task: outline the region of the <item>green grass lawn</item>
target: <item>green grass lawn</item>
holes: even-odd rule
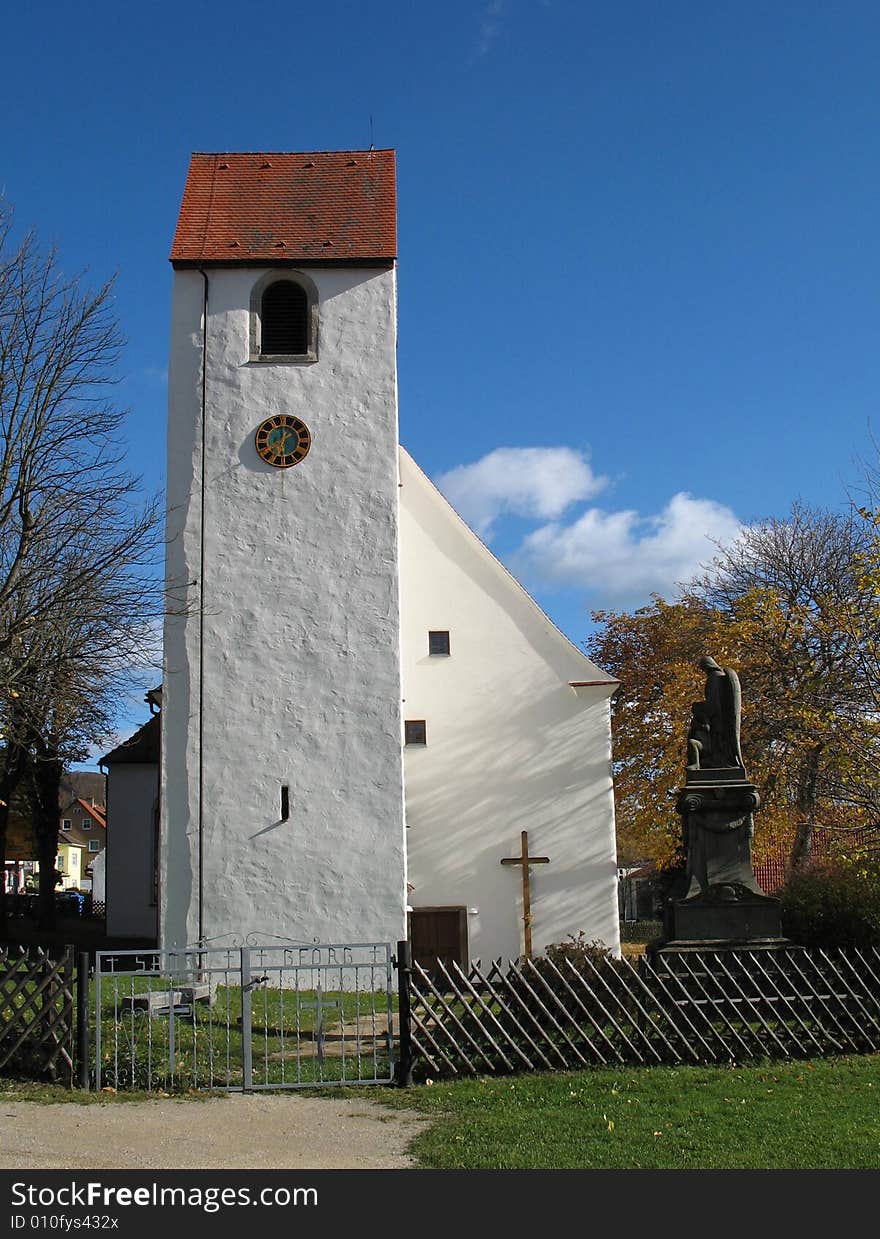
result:
[[[418,1109],[435,1119],[411,1148],[421,1167],[445,1169],[644,1168],[695,1169],[880,1168],[880,1056],[867,1056],[720,1068],[676,1067],[605,1069],[567,1074],[524,1075],[419,1085],[405,1091],[383,1090],[376,1099]]]

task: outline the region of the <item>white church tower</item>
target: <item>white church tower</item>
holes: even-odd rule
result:
[[[159,934],[164,947],[248,932],[306,941],[392,941],[404,936],[406,903],[399,632],[395,169],[393,151],[197,154],[192,157],[171,257],[174,280],[169,376],[167,586],[162,720]]]

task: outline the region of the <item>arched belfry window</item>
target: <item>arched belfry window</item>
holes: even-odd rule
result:
[[[283,279],[269,285],[263,293],[261,305],[261,353],[266,354],[302,355],[308,352],[308,300],[306,291],[299,285]]]
[[[263,278],[253,290],[251,309],[252,313],[251,360],[313,361],[317,359],[317,297],[314,285],[302,277],[279,277],[273,273]]]

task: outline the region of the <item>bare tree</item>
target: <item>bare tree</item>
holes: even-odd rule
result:
[[[112,284],[89,290],[80,276],[64,276],[54,252],[42,253],[31,233],[14,246],[10,211],[0,206],[0,699],[4,736],[0,762],[0,852],[4,861],[9,802],[23,781],[29,789],[40,856],[42,921],[52,921],[58,822],[58,785],[64,768],[109,733],[115,699],[128,668],[144,661],[161,607],[156,561],[159,544],[159,498],[140,500],[140,481],[125,469],[122,430],[126,413],[107,398],[123,344],[112,311]]]

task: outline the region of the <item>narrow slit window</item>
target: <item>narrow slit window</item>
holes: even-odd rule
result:
[[[290,808],[289,789],[288,785],[281,785],[281,820],[284,821],[288,820],[290,815]]]
[[[426,745],[426,720],[405,720],[404,731],[405,745]]]
[[[450,636],[449,631],[438,631],[429,631],[428,635],[429,649],[429,655],[434,656],[450,656]]]
[[[277,356],[305,356],[309,350],[309,309],[307,293],[303,287],[288,280],[280,280],[269,285],[262,296],[260,317],[261,333],[260,351],[262,355]]]

